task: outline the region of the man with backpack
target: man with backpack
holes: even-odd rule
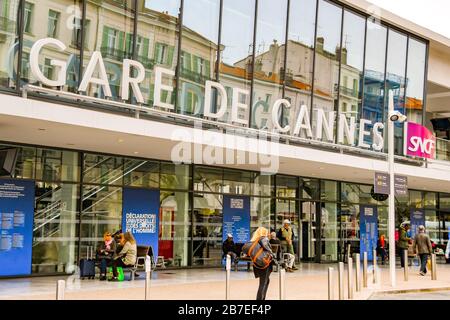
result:
[[[420,258],[421,264],[420,271],[420,275],[424,277],[427,272],[427,262],[429,257],[432,253],[433,251],[431,242],[429,237],[425,232],[425,227],[421,224],[418,229],[419,233],[415,235],[414,242],[414,247],[416,251]]]

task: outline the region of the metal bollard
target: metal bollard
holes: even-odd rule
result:
[[[373,283],[376,284],[377,282],[377,259],[376,250],[373,250]]]
[[[348,299],[352,300],[353,298],[353,259],[349,257],[348,260]]]
[[[404,281],[408,281],[408,275],[409,271],[408,262],[408,252],[409,251],[405,250],[403,252],[403,258],[405,263],[404,264]]]
[[[150,256],[146,256],[145,265],[146,278],[145,279],[145,300],[149,300],[150,298],[150,288],[152,272],[151,269],[151,260]]]
[[[348,260],[351,256],[351,244],[348,244],[347,247],[347,264],[349,260]]]
[[[59,280],[57,281],[56,296],[56,300],[65,300],[65,280]]]
[[[356,284],[356,292],[360,292],[361,290],[361,282],[360,265],[360,255],[359,253],[355,255],[356,257],[355,266]]]
[[[286,272],[284,268],[280,268],[279,273],[279,299],[282,300],[286,300],[285,280],[285,278]]]
[[[227,255],[226,260],[226,300],[229,300],[230,298],[230,286],[231,268],[231,256],[229,255]]]
[[[328,268],[328,300],[334,300],[334,288],[333,277],[334,269],[332,268]]]
[[[338,271],[338,276],[339,296],[339,300],[344,300],[344,264],[343,262],[339,262]]]
[[[436,258],[436,254],[432,254],[431,257],[431,276],[432,280],[437,280],[437,271]]]
[[[368,259],[367,252],[364,252],[363,255],[363,287],[366,288],[368,287]]]

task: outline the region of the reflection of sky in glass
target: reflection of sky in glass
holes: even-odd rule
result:
[[[315,24],[316,0],[299,0],[297,1],[291,1],[290,6],[289,34],[289,40],[300,42],[312,48],[314,44]]]
[[[202,35],[202,36],[217,44],[219,23],[220,4],[220,0],[184,0],[183,17],[183,24],[187,27]]]
[[[269,50],[271,44],[276,40],[280,45],[285,43],[286,18],[287,12],[287,0],[260,0],[258,6],[257,36],[256,41],[256,51],[258,55]]]
[[[317,35],[318,39],[320,37],[324,38],[324,50],[331,53],[336,53],[336,48],[340,46],[340,29],[341,24],[342,10],[338,7],[332,4],[325,1],[320,1],[319,6],[318,26]]]
[[[403,78],[405,77],[406,59],[406,55],[407,37],[397,32],[391,30],[389,31],[388,48],[387,73],[393,74],[399,77]]]
[[[379,27],[375,26],[372,22],[368,21],[367,39],[366,58],[366,71],[375,71],[384,74],[385,64],[385,56],[383,53],[385,52],[386,44],[387,29],[384,27]]]
[[[222,44],[225,48],[222,54],[222,58],[224,63],[231,65],[243,59],[252,53],[253,32],[254,18],[254,0],[228,0],[224,2],[222,24],[222,35],[221,40]]]
[[[344,28],[342,44],[343,42],[343,48],[347,48],[347,64],[360,70],[364,69],[363,68],[364,45],[365,29],[365,19],[348,11],[345,11],[344,16]]]
[[[180,6],[180,0],[145,0],[145,7],[159,12],[165,12],[167,11],[169,15],[177,17],[178,15],[179,10]]]
[[[426,56],[426,45],[422,43],[410,38],[409,43],[409,48],[408,69],[408,73],[407,80],[408,78],[407,96],[412,98],[423,99],[424,83],[425,62]]]

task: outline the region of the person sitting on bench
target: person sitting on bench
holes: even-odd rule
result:
[[[232,234],[228,234],[227,237],[227,238],[223,243],[223,247],[222,247],[225,258],[227,254],[231,256],[231,262],[235,264],[233,265],[236,267],[238,263],[238,256],[236,252],[236,248],[235,243],[234,243]]]
[[[124,244],[122,249],[119,254],[115,257],[112,263],[113,273],[113,277],[110,281],[118,281],[118,275],[117,268],[120,267],[125,268],[134,266],[136,262],[137,256],[137,247],[136,242],[133,236],[129,231],[124,234]]]
[[[116,243],[112,236],[110,232],[105,232],[103,238],[105,240],[101,242],[97,249],[97,254],[96,258],[100,263],[100,280],[102,281],[106,280],[106,276],[107,268],[116,252]]]

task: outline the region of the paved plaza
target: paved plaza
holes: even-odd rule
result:
[[[135,281],[113,282],[102,282],[98,280],[80,280],[77,275],[62,277],[41,277],[18,279],[0,280],[0,299],[41,300],[55,300],[55,290],[57,280],[65,279],[67,284],[65,296],[66,300],[102,300],[107,299],[130,300],[144,300],[145,273],[141,274]],[[190,269],[188,270],[161,270],[153,273],[150,295],[152,300],[220,300],[225,299],[225,271],[221,269]],[[427,292],[445,292],[450,289],[450,265],[438,264],[438,279],[432,282],[431,275],[423,277],[418,274],[417,267],[411,267],[408,282],[403,281],[403,269],[397,268],[397,285],[395,289],[390,286],[388,266],[380,267],[379,275],[382,280],[378,283],[373,283],[373,273],[369,271],[368,280],[368,287],[354,293],[354,299],[358,300],[379,299],[389,299],[402,298],[392,293],[405,294]],[[294,273],[286,273],[286,299],[291,300],[328,300],[328,268],[333,267],[335,271],[334,276],[334,298],[338,300],[337,273],[337,264],[314,264],[305,263],[299,265],[299,270]],[[254,300],[259,282],[255,279],[252,272],[248,272],[243,268],[239,271],[232,271],[231,276],[231,300]],[[268,301],[279,299],[279,273],[273,272],[271,277],[271,281],[267,297]],[[346,265],[345,280],[345,298],[348,300],[347,269]],[[443,298],[450,298],[450,295],[442,295]]]

